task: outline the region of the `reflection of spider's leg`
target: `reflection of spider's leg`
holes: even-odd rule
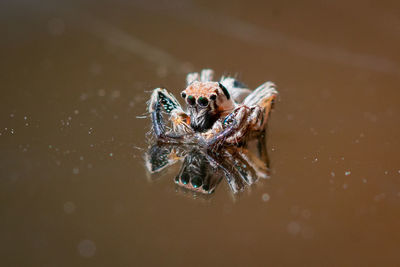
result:
[[[226,159],[229,164],[235,168],[236,172],[240,177],[245,182],[250,185],[254,183],[258,178],[257,173],[254,169],[252,165],[248,161],[247,157],[245,157],[245,153],[248,153],[248,151],[244,149],[238,149],[234,147],[226,150]]]
[[[145,163],[147,170],[151,173],[155,173],[161,171],[167,167],[172,165],[183,158],[177,146],[163,145],[156,144],[149,149],[145,155]]]
[[[174,96],[165,89],[158,88],[153,90],[148,108],[152,119],[154,132],[158,138],[176,139],[175,140],[183,138],[183,134],[178,132],[166,133],[165,124],[163,120],[162,113],[162,107],[166,113],[174,116],[174,118],[181,118],[181,120],[172,120],[173,126],[174,124],[174,129],[180,127],[176,127],[175,123],[185,123],[184,121],[189,117],[183,112],[182,108],[179,103]]]
[[[254,113],[252,125],[254,130],[260,130],[264,129],[267,122],[268,116],[273,104],[274,100],[279,92],[275,89],[275,85],[271,82],[266,82],[253,91],[252,93],[245,98],[243,104],[248,107],[255,107],[257,106],[262,109],[261,114]]]
[[[258,179],[259,178],[268,178],[269,174],[268,163],[264,161],[258,157],[252,152],[249,150],[243,148],[238,151],[238,153],[242,159],[246,167],[248,166],[251,167]]]
[[[218,166],[224,173],[231,190],[235,193],[242,190],[246,185],[250,185],[256,182],[258,178],[268,178],[269,176],[268,169],[265,163],[250,151],[244,148],[231,147],[225,151],[224,156],[218,162]]]
[[[230,77],[226,77],[222,76],[220,80],[220,82],[228,91],[233,100],[237,103],[241,103],[244,99],[246,97],[251,93],[251,90],[247,88],[247,86],[242,83],[234,78]]]
[[[269,170],[270,165],[268,153],[266,143],[266,131],[265,129],[261,131],[261,132],[257,139],[257,143],[258,157],[261,158],[262,161],[268,170]]]
[[[229,186],[234,194],[240,191],[245,187],[244,180],[240,178],[240,174],[235,167],[233,167],[232,163],[226,160],[227,159],[222,159],[212,156],[212,154],[208,154],[207,156],[210,162],[211,162],[221,170],[224,174]]]

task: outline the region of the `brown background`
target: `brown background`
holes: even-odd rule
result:
[[[331,266],[399,266],[400,173],[399,144],[400,21],[398,1],[120,1],[3,1],[0,11],[0,79],[1,83],[0,114],[0,261],[2,266],[121,266],[168,265]],[[268,147],[272,171],[271,179],[261,181],[239,195],[232,195],[226,183],[222,182],[212,197],[206,198],[176,191],[173,179],[179,168],[177,164],[160,175],[149,176],[144,167],[143,154],[146,148],[145,134],[150,128],[149,120],[135,118],[144,114],[149,90],[163,85],[176,94],[184,88],[185,73],[207,67],[214,68],[218,74],[236,74],[252,88],[269,79],[277,83],[281,95],[269,125]],[[266,192],[271,199],[262,201]]]

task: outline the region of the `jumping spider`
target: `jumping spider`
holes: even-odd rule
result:
[[[244,143],[248,136],[263,133],[266,127],[268,116],[277,93],[275,86],[272,82],[267,82],[252,91],[235,79],[230,77],[222,77],[218,83],[213,81],[213,70],[205,69],[198,73],[189,73],[186,78],[187,86],[181,93],[181,97],[185,100],[187,108],[186,113],[175,97],[165,89],[159,88],[154,89],[149,102],[148,110],[151,115],[154,133],[161,141],[169,143],[194,143],[211,149],[216,146],[233,145],[237,146]],[[172,126],[168,131],[162,116],[162,109],[169,115]]]

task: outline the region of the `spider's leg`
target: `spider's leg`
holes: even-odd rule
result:
[[[269,99],[273,99],[277,96],[278,92],[277,92],[275,84],[271,82],[266,82],[254,90],[251,94],[247,96],[243,102],[243,104],[249,107],[251,106],[260,105],[260,106]]]
[[[210,69],[203,69],[200,74],[197,72],[189,73],[186,78],[187,85],[189,85],[195,81],[208,82],[213,81],[214,73],[214,71]]]
[[[206,139],[200,141],[204,141],[206,146],[210,148],[212,148],[220,143],[224,143],[225,140],[236,133],[238,129],[240,129],[248,114],[248,108],[244,107],[245,106],[240,106],[230,113],[225,119],[223,123],[224,130],[221,131],[214,134],[210,136]]]
[[[222,76],[220,80],[220,82],[228,91],[233,100],[237,103],[240,103],[252,92],[247,86],[236,79],[231,77],[226,77]]]
[[[189,85],[195,81],[200,81],[200,76],[198,72],[194,72],[192,73],[188,73],[186,77],[186,81],[187,85]]]
[[[200,77],[200,81],[203,82],[209,82],[213,81],[214,75],[214,71],[211,69],[203,69],[201,72]]]
[[[254,130],[263,130],[267,122],[268,116],[274,102],[274,99],[277,97],[278,93],[275,86],[272,82],[266,82],[253,91],[250,95],[246,97],[243,103],[245,106],[253,108],[253,113],[252,118],[250,122]]]
[[[183,111],[181,106],[174,96],[165,89],[158,88],[153,90],[150,101],[149,105],[148,110],[151,115],[153,125],[153,129],[156,136],[160,138],[175,139],[182,139],[184,135],[180,133],[167,133],[165,124],[162,115],[162,109],[168,114],[185,114]],[[183,121],[177,120],[173,120],[172,123],[183,123]]]

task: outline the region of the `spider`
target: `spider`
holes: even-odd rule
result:
[[[186,113],[175,97],[165,89],[159,88],[154,89],[149,102],[148,110],[151,115],[154,133],[160,141],[168,143],[191,143],[198,144],[204,147],[211,148],[218,146],[241,145],[250,136],[263,133],[266,127],[268,116],[278,92],[272,82],[267,82],[261,85],[253,91],[249,90],[244,84],[233,78],[223,76],[218,83],[213,80],[214,72],[210,69],[205,69],[198,73],[189,73],[186,78],[187,88],[180,93],[186,104]],[[168,128],[163,119],[162,109],[169,115],[169,120],[172,126]]]

